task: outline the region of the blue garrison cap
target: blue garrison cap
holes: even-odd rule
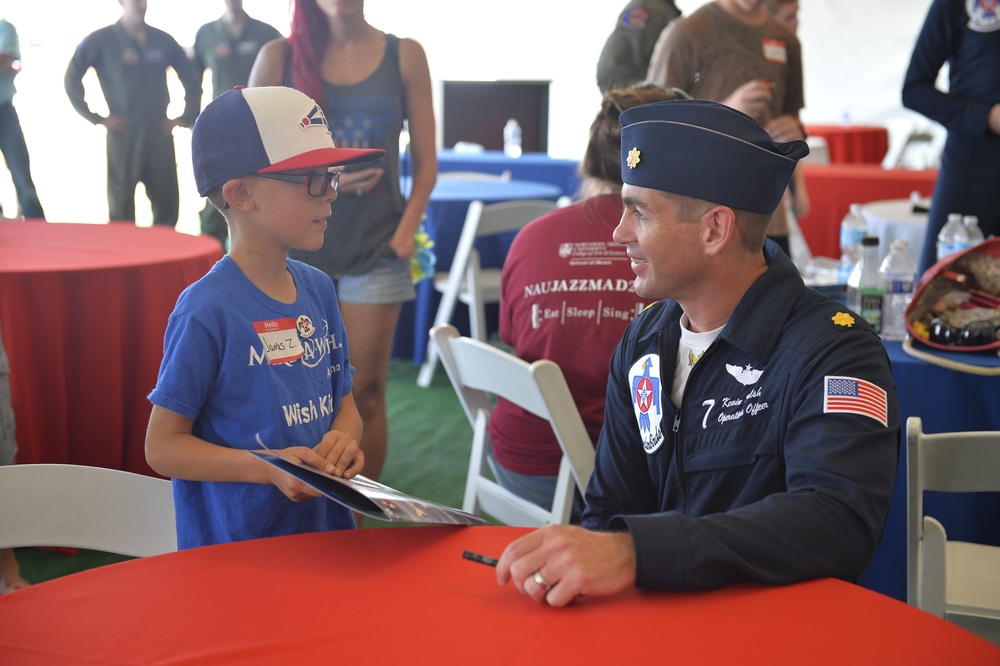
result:
[[[633,107],[621,113],[622,180],[626,184],[669,192],[756,213],[771,214],[777,209],[798,160],[809,153],[805,141],[775,142],[759,123],[744,113],[711,101],[677,99]]]

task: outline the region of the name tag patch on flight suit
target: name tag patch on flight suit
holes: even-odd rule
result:
[[[661,382],[659,373],[660,361],[658,354],[648,354],[637,360],[629,370],[631,397],[644,450],[648,455],[656,452],[664,442],[664,436],[661,425],[663,416]]]

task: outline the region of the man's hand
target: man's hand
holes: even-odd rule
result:
[[[721,103],[746,114],[760,121],[772,99],[771,84],[765,80],[751,80],[737,88],[725,99]]]
[[[102,119],[101,124],[106,127],[107,131],[110,133],[124,133],[127,128],[127,119],[123,116],[116,114],[110,114],[110,115]]]
[[[799,119],[794,116],[788,115],[784,115],[773,119],[765,126],[765,131],[777,142],[785,142],[795,140],[805,140],[805,134],[803,128]]]
[[[539,602],[545,602],[552,606],[565,606],[579,596],[609,596],[634,587],[636,562],[633,540],[628,532],[593,532],[578,526],[552,525],[535,531],[509,544],[498,562],[497,569],[498,583],[503,586],[510,579],[518,590]]]

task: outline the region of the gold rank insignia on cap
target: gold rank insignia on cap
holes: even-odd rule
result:
[[[849,313],[843,312],[838,312],[831,318],[834,324],[847,327],[852,327],[855,322],[854,318]]]
[[[640,152],[637,147],[633,147],[629,152],[627,158],[627,164],[630,169],[634,169],[640,161]]]

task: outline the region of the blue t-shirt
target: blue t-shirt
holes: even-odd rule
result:
[[[296,260],[286,262],[297,287],[297,300],[289,305],[268,297],[250,281],[227,255],[205,276],[183,291],[168,322],[159,377],[149,399],[155,404],[194,420],[192,434],[209,442],[230,448],[257,449],[256,434],[270,449],[316,445],[330,428],[343,395],[351,391],[353,378],[345,332],[333,284],[327,275]],[[353,528],[353,514],[340,504],[321,498],[293,503],[271,484],[201,482],[173,479],[179,549],[277,535]]]

